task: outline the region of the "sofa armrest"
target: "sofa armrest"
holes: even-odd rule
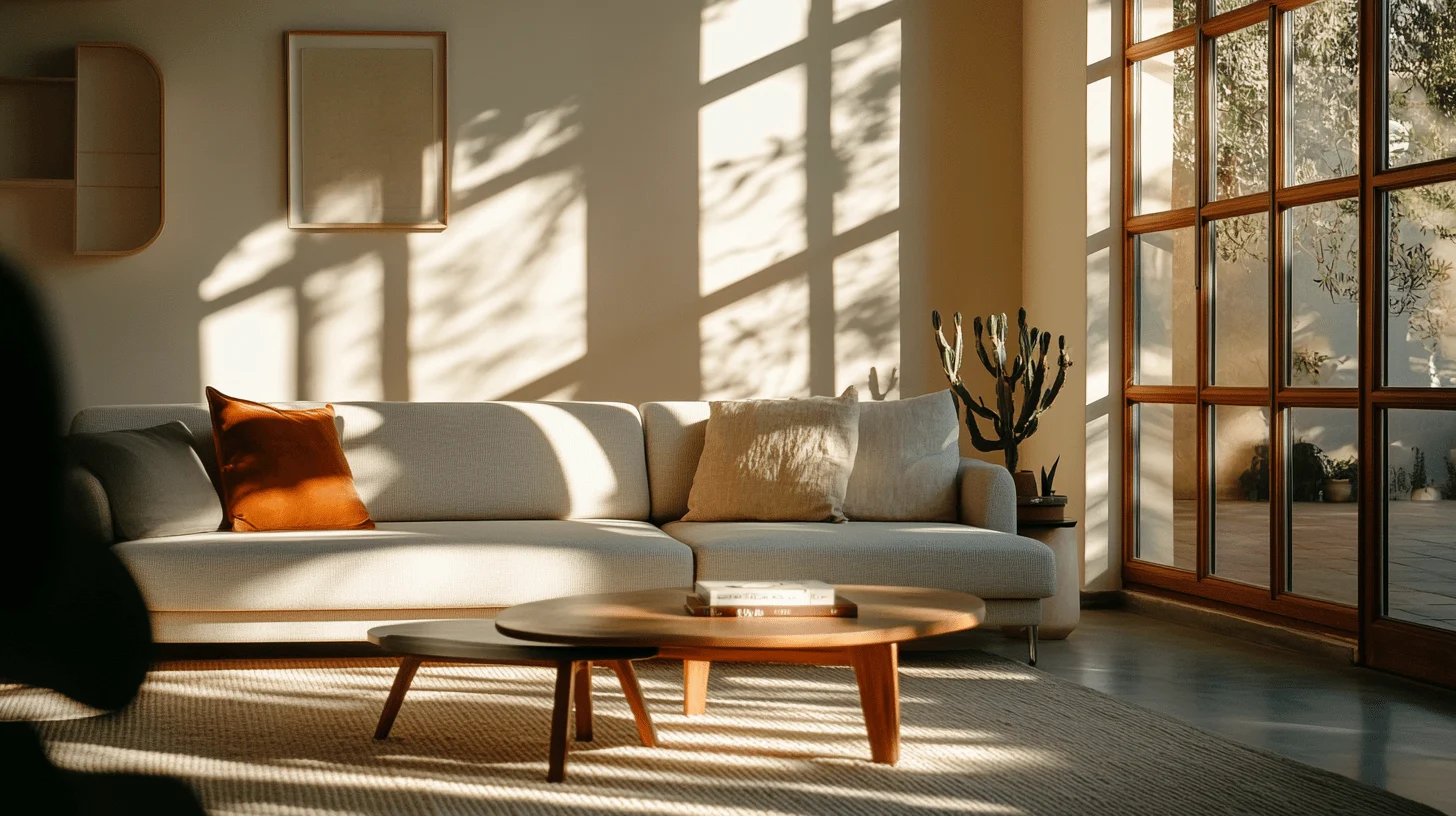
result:
[[[110,546],[115,540],[108,497],[103,486],[95,475],[82,466],[74,465],[67,469],[63,479],[63,504],[65,517],[73,533],[82,541],[102,548]]]
[[[1010,473],[1005,467],[969,458],[961,458],[959,469],[959,522],[971,526],[1012,534],[1016,534],[1016,494],[1014,482]]]

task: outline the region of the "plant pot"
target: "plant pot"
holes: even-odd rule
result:
[[[1028,470],[1019,470],[1012,474],[1016,489],[1017,498],[1036,497],[1038,494],[1037,478],[1035,472]]]
[[[1350,479],[1326,479],[1323,486],[1324,500],[1328,502],[1349,502],[1353,500],[1354,489]]]
[[[1436,487],[1425,487],[1412,490],[1410,497],[1412,501],[1440,501],[1443,497],[1441,489]]]

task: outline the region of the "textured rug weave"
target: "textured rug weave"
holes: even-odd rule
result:
[[[565,785],[545,784],[552,673],[540,668],[431,665],[421,668],[388,741],[370,738],[394,671],[380,662],[201,664],[154,672],[136,703],[120,715],[93,717],[46,693],[0,689],[0,719],[45,717],[40,727],[54,760],[67,768],[169,774],[192,783],[212,814],[688,813],[856,814],[1434,814],[1433,810],[1360,783],[1218,737],[1002,658],[971,652],[948,657],[914,655],[902,665],[902,759],[895,768],[871,764],[853,676],[846,668],[715,663],[705,717],[681,716],[680,665],[651,661],[638,666],[664,747],[641,748],[613,674],[598,669],[595,679],[595,741],[572,746]]]

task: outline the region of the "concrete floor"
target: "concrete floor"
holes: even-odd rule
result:
[[[1456,815],[1456,693],[1377,672],[1224,636],[1125,611],[1084,610],[1081,625],[1067,640],[1042,643],[1039,669],[1242,743],[1264,749],[1374,785]],[[1012,659],[1025,660],[1025,643],[988,632],[976,634],[976,646]]]

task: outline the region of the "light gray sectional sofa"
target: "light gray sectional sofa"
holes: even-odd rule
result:
[[[958,516],[956,521],[812,523],[681,523],[703,439],[708,403],[649,403],[640,407],[609,403],[360,403],[333,403],[342,422],[343,445],[359,491],[379,529],[368,531],[236,533],[228,531],[117,542],[105,490],[95,476],[77,466],[69,475],[69,502],[87,535],[115,550],[132,572],[152,611],[157,642],[362,641],[367,628],[392,621],[489,615],[512,604],[572,594],[690,585],[698,578],[816,578],[832,582],[927,586],[965,591],[985,598],[989,626],[1034,626],[1041,622],[1041,601],[1058,591],[1051,549],[1015,533],[1015,490],[1006,469],[965,458],[957,477]],[[140,429],[179,419],[192,431],[197,452],[216,480],[210,421],[205,404],[87,407],[73,419],[72,433]]]

